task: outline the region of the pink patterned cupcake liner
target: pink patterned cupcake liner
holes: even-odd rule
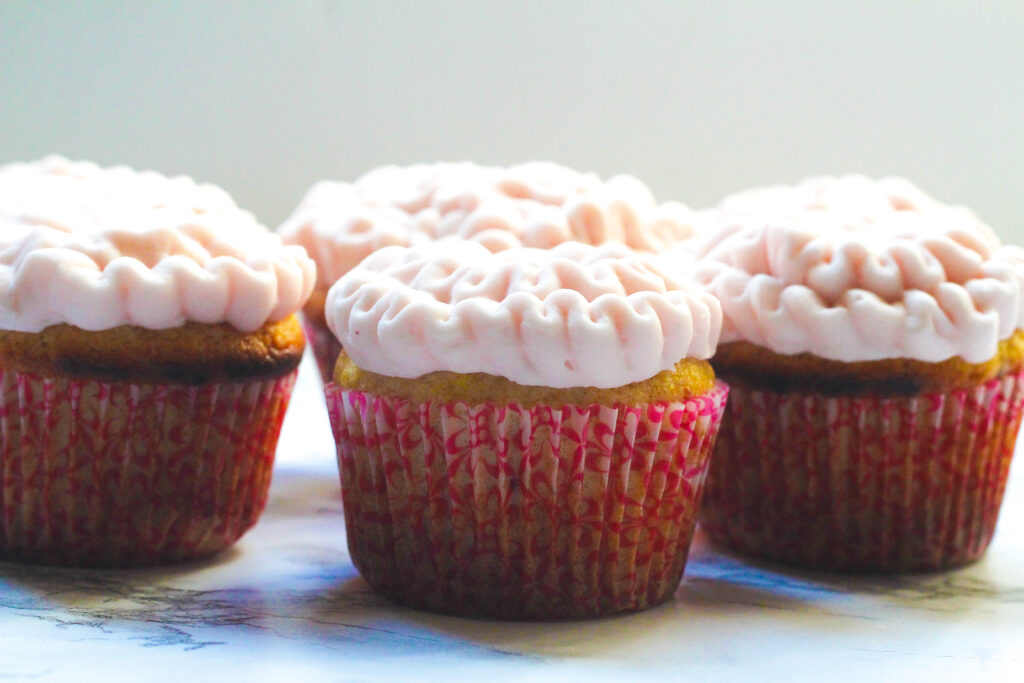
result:
[[[721,382],[710,392],[687,400],[636,407],[612,406],[523,407],[516,405],[416,402],[408,399],[376,396],[328,384],[325,392],[337,444],[349,548],[354,563],[369,585],[399,604],[437,612],[508,618],[570,618],[649,608],[669,598],[680,582],[691,541],[710,453],[729,389]]]
[[[342,345],[326,325],[313,320],[304,314],[301,318],[303,328],[324,384],[332,381],[334,368],[342,349]]]
[[[76,566],[142,566],[209,556],[231,545],[256,522],[265,505],[278,436],[296,373],[276,379],[201,385],[107,383],[98,381],[47,377],[0,369],[0,427],[4,436],[0,453],[0,558]]]
[[[717,444],[701,515],[701,525],[714,543],[747,555],[806,568],[861,572],[888,572],[934,570],[958,566],[980,558],[993,536],[1024,405],[1023,372],[968,388],[909,397],[832,397],[732,388],[728,410]]]

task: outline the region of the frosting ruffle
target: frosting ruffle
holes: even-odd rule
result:
[[[230,324],[244,332],[295,313],[306,302],[315,284],[315,265],[301,247],[282,245],[280,238],[256,222],[251,214],[238,208],[227,193],[211,185],[197,184],[187,177],[168,178],[151,171],[137,172],[125,167],[103,169],[89,162],[72,162],[56,156],[37,162],[0,166],[0,329],[33,332],[64,322],[90,331],[130,325],[160,330],[190,322]]]
[[[480,372],[503,377],[527,386],[610,388],[644,380],[674,366],[681,358],[707,359],[713,353],[721,327],[721,307],[713,297],[673,277],[655,256],[642,254],[614,242],[597,247],[571,241],[550,249],[516,248],[494,253],[474,241],[444,240],[408,248],[389,247],[372,254],[329,289],[325,311],[328,324],[354,362],[363,369],[394,377],[415,378],[434,371]]]
[[[304,245],[318,262],[320,286],[327,287],[378,248],[394,245],[407,246],[447,237],[476,241],[495,251],[521,246],[547,248],[572,240],[595,245],[614,240],[639,250],[659,251],[692,234],[689,209],[677,202],[657,203],[647,186],[633,177],[622,175],[603,181],[595,174],[581,173],[550,162],[532,162],[504,168],[479,166],[471,163],[445,163],[379,167],[351,183],[322,181],[311,188],[293,214],[279,228],[287,242]]]
[[[1024,321],[1022,294],[1024,263],[1021,249],[1001,245],[995,233],[967,209],[940,204],[903,179],[886,179],[875,182],[857,175],[840,178],[814,178],[794,187],[765,188],[732,195],[717,210],[702,212],[697,222],[699,235],[676,249],[682,256],[698,258],[697,277],[722,303],[724,317],[722,342],[744,340],[784,354],[807,353],[844,362],[899,358],[936,362],[957,356],[976,364],[994,357],[999,340],[1009,337]]]

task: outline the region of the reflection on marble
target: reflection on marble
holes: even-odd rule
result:
[[[268,508],[261,523],[233,549],[209,561],[159,569],[118,571],[76,570],[0,563],[0,680],[266,680],[310,676],[330,680],[563,680],[569,675],[609,681],[640,676],[653,680],[859,680],[908,676],[912,680],[1024,680],[1024,519],[1024,474],[1011,480],[998,534],[986,559],[974,566],[951,572],[901,577],[843,577],[791,571],[751,563],[715,551],[698,535],[683,582],[672,602],[647,612],[596,620],[540,624],[471,620],[421,613],[396,607],[373,593],[358,576],[346,553],[336,466],[314,367],[306,364],[286,426]]]

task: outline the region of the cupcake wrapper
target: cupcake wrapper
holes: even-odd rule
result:
[[[334,368],[342,349],[341,344],[327,326],[312,320],[303,314],[302,321],[303,328],[313,354],[323,382],[326,384],[332,381]]]
[[[296,373],[272,380],[192,386],[168,384],[132,384],[44,377],[0,369],[0,427],[4,436],[0,452],[0,558],[79,566],[141,566],[208,556],[230,545],[255,523],[265,505],[278,435]]]
[[[700,522],[714,543],[745,554],[802,567],[842,571],[887,572],[942,569],[972,562],[983,554],[993,535],[1024,405],[1024,373],[989,381],[972,388],[903,398],[827,397],[732,388],[729,406],[718,441]]]
[[[728,392],[724,384],[689,400],[638,407],[568,406],[560,408],[417,402],[344,390],[331,383],[325,391],[337,443],[349,548],[354,564],[372,587],[398,603],[430,611],[507,618],[568,618],[648,608],[670,597],[680,581],[692,537],[709,456]]]

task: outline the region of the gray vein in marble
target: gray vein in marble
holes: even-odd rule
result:
[[[222,590],[192,590],[154,583],[146,570],[115,573],[0,563],[0,608],[25,617],[46,621],[61,629],[86,628],[104,636],[123,637],[145,647],[178,647],[188,651],[225,644],[223,640],[205,639],[200,635],[204,629],[219,629],[215,632],[222,637],[226,626],[272,634],[276,637],[301,639],[329,648],[334,644],[359,644],[375,648],[385,642],[390,650],[406,648],[410,651],[460,649],[484,654],[522,657],[527,655],[422,631],[396,617],[400,609],[393,606],[360,581],[349,580],[339,586],[317,586],[307,591],[239,588]],[[395,628],[383,628],[372,623],[383,612],[396,612]]]
[[[386,640],[388,647],[416,651],[457,648],[482,654],[524,656],[517,652],[475,641],[473,621],[452,620],[446,628],[429,627],[404,617],[409,613],[386,602],[355,576],[347,559],[331,553],[311,559],[317,547],[283,543],[280,551],[294,550],[314,572],[300,576],[303,588],[266,586],[200,590],[169,585],[165,579],[186,574],[197,568],[111,572],[0,564],[0,608],[11,614],[45,621],[60,629],[88,629],[98,638],[123,637],[143,647],[170,647],[190,651],[225,644],[226,629],[259,632],[287,639],[297,639],[329,649],[354,645],[379,646]],[[1003,587],[972,574],[970,569],[944,574],[898,577],[870,577],[812,574],[750,564],[716,552],[698,537],[683,583],[673,602],[678,609],[718,610],[736,606],[873,621],[885,618],[859,600],[852,603],[849,598],[879,597],[886,606],[942,612],[987,611],[994,602],[1024,609],[1024,587]],[[213,629],[216,638],[204,636]]]

